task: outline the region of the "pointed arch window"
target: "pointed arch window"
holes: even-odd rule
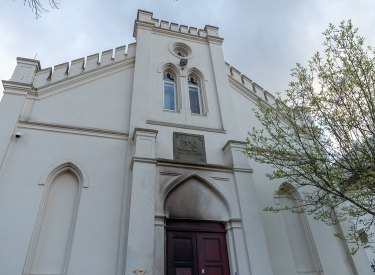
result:
[[[163,102],[164,110],[176,111],[176,85],[175,76],[169,72],[165,72],[163,76]]]
[[[190,103],[190,107],[192,114],[202,114],[201,94],[200,86],[199,85],[198,81],[194,77],[190,76],[188,78],[189,95]]]

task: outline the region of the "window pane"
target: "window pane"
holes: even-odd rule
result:
[[[199,114],[201,113],[201,111],[199,99],[199,89],[196,87],[189,86],[189,90],[190,104],[190,108],[192,113]]]
[[[164,82],[164,109],[169,110],[175,110],[175,88],[174,83],[168,82]]]

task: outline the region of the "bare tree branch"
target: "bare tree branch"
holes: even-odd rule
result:
[[[35,12],[36,19],[38,19],[41,15],[41,13],[48,12],[49,12],[49,10],[45,8],[40,0],[23,0],[25,6],[27,3],[28,5],[31,9],[34,14]],[[49,0],[49,6],[53,9],[58,9],[58,5],[61,3],[57,0]]]

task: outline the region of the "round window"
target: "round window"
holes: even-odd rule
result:
[[[191,48],[187,45],[183,43],[179,42],[171,42],[169,45],[169,51],[175,56],[182,59],[188,59],[193,57]]]

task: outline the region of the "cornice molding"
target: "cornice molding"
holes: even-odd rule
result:
[[[242,219],[238,218],[233,218],[235,219],[231,219],[227,221],[226,222],[226,230],[232,230],[234,228],[241,229],[242,227]]]
[[[18,120],[18,128],[23,128],[48,131],[65,133],[72,134],[87,135],[91,136],[102,137],[127,140],[128,138],[128,133],[124,132],[105,129],[86,127],[73,125],[69,125],[54,123],[37,121],[23,120]]]
[[[151,22],[148,22],[137,20],[136,19],[135,24],[136,26],[141,28],[144,29],[148,29],[150,30],[154,28],[155,27],[155,23]]]
[[[110,73],[126,69],[130,67],[135,65],[135,56],[127,59],[116,62],[85,72],[51,83],[45,85],[34,89],[29,93],[29,98],[40,99],[45,97],[52,91],[57,93],[67,88],[67,86],[81,81],[87,82],[90,81],[90,78],[100,75],[103,77]]]
[[[223,43],[224,39],[225,38],[222,38],[214,36],[209,36],[208,34],[207,38],[206,38],[209,43],[217,44],[221,45]]]
[[[153,129],[141,128],[135,128],[134,130],[132,139],[134,140],[137,133],[138,132],[145,132],[155,136],[156,137],[158,133],[158,130]]]
[[[149,120],[146,121],[147,124],[156,125],[162,126],[179,128],[186,129],[201,131],[212,132],[217,133],[226,134],[226,131],[222,129],[209,128],[196,126],[181,124],[172,123],[159,121]]]
[[[178,168],[198,169],[201,170],[219,171],[226,172],[231,172],[233,171],[233,167],[223,165],[211,164],[198,163],[181,161],[169,159],[157,158],[157,166],[164,166]]]
[[[251,168],[247,168],[233,167],[233,171],[236,172],[251,173],[253,173],[253,169]]]
[[[157,163],[156,159],[152,158],[137,157],[133,157],[131,163],[130,167],[131,171],[133,169],[134,163],[139,162],[139,163],[143,163],[156,164]]]
[[[239,147],[245,147],[247,143],[248,142],[243,141],[229,140],[228,141],[224,146],[222,149],[224,151],[231,145],[237,145]]]
[[[171,29],[166,29],[158,27],[155,27],[151,30],[156,34],[161,34],[172,37],[177,37],[188,40],[207,44],[207,37],[200,36],[188,33],[184,33],[179,31],[169,30]]]
[[[2,80],[2,82],[4,89],[4,94],[23,95],[27,95],[28,92],[32,89],[32,85],[31,84],[19,82]]]
[[[32,65],[36,65],[38,70],[42,69],[41,68],[40,61],[38,60],[25,58],[23,57],[17,57],[17,61],[21,61],[23,63],[27,63]]]
[[[135,21],[134,31],[133,36],[136,37],[137,31],[137,27],[148,30],[152,31],[154,34],[165,35],[171,37],[176,37],[195,42],[203,43],[205,44],[209,43],[220,44],[220,45],[223,43],[224,39],[219,37],[207,35],[208,36],[201,36],[194,34],[179,31],[168,29],[163,28],[155,26],[155,23],[149,22],[139,21]]]

